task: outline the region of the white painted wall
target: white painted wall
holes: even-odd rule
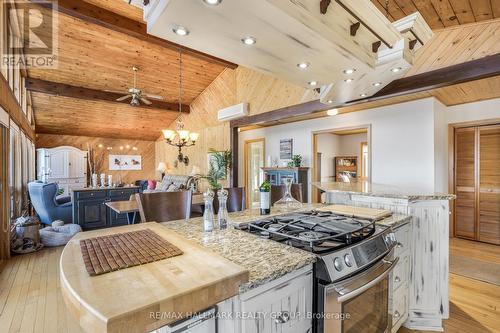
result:
[[[447,124],[453,124],[466,122],[473,121],[483,120],[500,119],[500,98],[478,102],[463,104],[446,108],[446,120]]]
[[[321,181],[331,181],[331,177],[334,177],[334,157],[340,154],[340,143],[339,136],[331,133],[322,133],[317,136],[317,148],[318,152],[322,153],[321,160]]]

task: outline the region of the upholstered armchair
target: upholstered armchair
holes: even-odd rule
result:
[[[32,204],[40,219],[41,223],[51,225],[54,220],[61,220],[67,223],[72,223],[72,203],[70,197],[63,197],[56,199],[58,189],[58,185],[55,183],[50,183],[32,182],[28,184],[28,188]]]

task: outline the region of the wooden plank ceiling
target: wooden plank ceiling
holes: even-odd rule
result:
[[[500,0],[389,0],[387,8],[389,13],[387,17],[392,21],[398,20],[418,10],[432,29],[438,29],[458,25],[500,18]],[[383,13],[386,13],[386,0],[371,0]]]
[[[37,79],[104,91],[109,90],[126,92],[133,82],[132,66],[139,66],[138,81],[138,88],[147,93],[162,96],[165,102],[177,103],[179,91],[179,55],[176,51],[91,23],[60,13],[59,18],[59,49],[57,70],[30,69],[27,76]],[[102,101],[89,102],[84,100],[44,94],[34,93],[33,102],[37,133],[53,133],[123,138],[147,137],[153,140],[160,136],[160,129],[168,127],[177,116],[176,112],[158,109],[154,110]],[[183,55],[183,104],[190,104],[226,67],[189,55]],[[90,2],[123,16],[137,20],[142,19],[142,11],[120,0],[88,0]],[[124,117],[116,118],[122,122],[115,126],[108,123],[110,113],[117,117],[121,112]],[[88,118],[93,121],[84,121]]]

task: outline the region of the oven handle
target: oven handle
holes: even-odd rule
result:
[[[331,285],[328,291],[329,291],[333,288],[340,296],[338,296],[337,301],[340,303],[348,301],[374,286],[384,279],[395,267],[399,260],[399,256],[391,261],[385,259],[393,256],[392,250],[388,255],[377,264],[362,274],[364,280],[368,279],[369,281],[365,283],[353,290],[346,290],[346,293],[341,289],[350,289],[349,286],[350,285],[356,286],[356,283],[348,283],[354,281],[359,281],[360,276],[355,277],[347,282],[336,284]],[[373,274],[375,276],[372,278]]]

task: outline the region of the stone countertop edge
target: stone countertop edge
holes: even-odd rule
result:
[[[162,225],[218,254],[249,271],[249,281],[239,287],[240,294],[260,286],[317,261],[318,256],[309,252],[251,234],[241,230],[230,228],[223,230],[216,230],[206,233],[202,229],[202,217],[161,223]],[[230,213],[230,218],[236,223],[250,222],[262,218],[258,213],[259,210],[249,210],[242,212]],[[404,224],[412,218],[405,215],[393,215],[377,222],[377,224],[394,228]],[[327,208],[329,205],[315,204],[304,204],[301,210],[305,210],[313,208]]]
[[[393,186],[366,182],[347,183],[337,182],[323,182],[325,183],[316,182],[311,185],[321,190],[330,193],[341,193],[365,196],[390,198],[401,199],[405,199],[410,201],[441,200],[455,200],[457,195],[444,193],[427,193],[416,190],[405,192],[405,189],[399,189]]]

